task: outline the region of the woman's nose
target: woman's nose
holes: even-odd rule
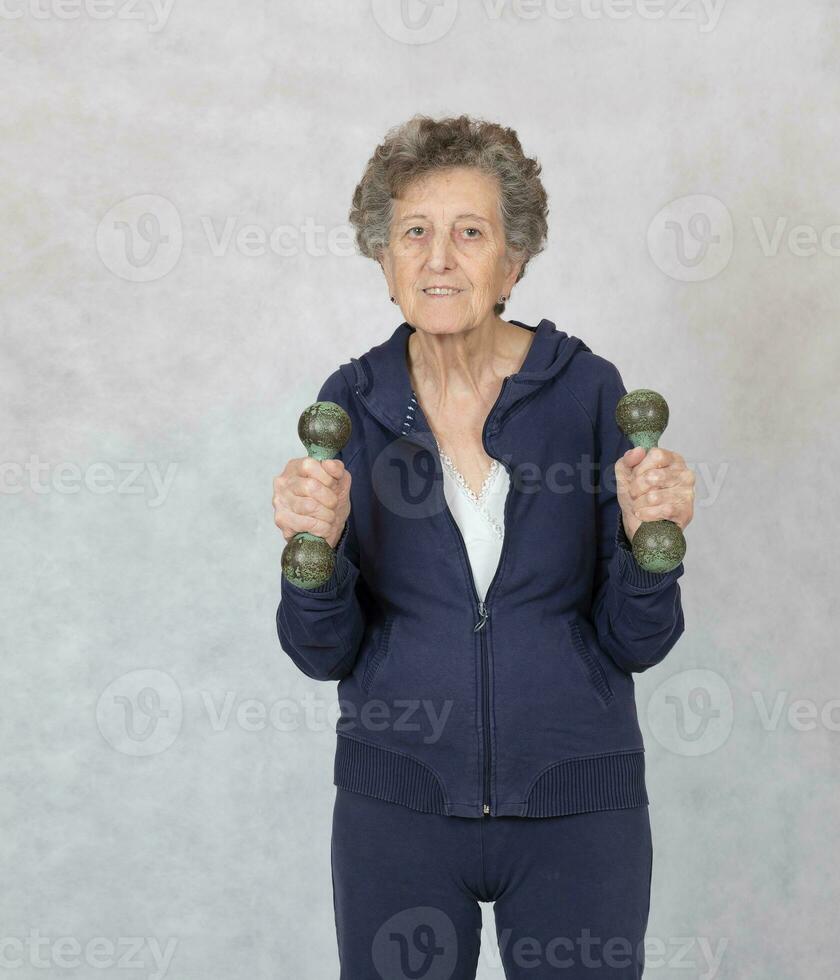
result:
[[[454,245],[448,235],[442,235],[434,238],[431,242],[429,248],[428,263],[431,268],[436,271],[443,270],[447,268],[451,268],[454,264]]]

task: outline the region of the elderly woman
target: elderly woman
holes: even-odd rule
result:
[[[535,326],[501,317],[514,286],[545,242],[547,205],[538,162],[526,156],[513,130],[464,116],[438,120],[418,115],[389,133],[367,163],[350,211],[361,251],[381,264],[390,297],[405,317],[388,339],[333,371],[317,397],[340,404],[351,417],[352,435],[336,460],[292,459],[274,482],[275,521],[287,540],[302,530],[323,537],[337,552],[331,579],[316,589],[283,581],[276,625],[282,649],[310,678],[339,681],[332,847],[333,894],[342,979],[475,978],[481,929],[481,902],[492,902],[506,977],[628,978],[642,976],[652,868],[652,844],[633,676],[661,662],[684,630],[679,583],[683,565],[661,575],[638,566],[629,545],[641,522],[667,518],[684,528],[693,517],[694,475],[673,450],[634,448],[615,424],[615,405],[626,390],[616,366],[544,318]]]

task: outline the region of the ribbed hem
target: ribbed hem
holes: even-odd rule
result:
[[[427,766],[405,755],[380,748],[348,736],[339,734],[335,759],[334,776],[335,786],[404,805],[420,811],[442,814],[446,813],[445,800],[443,788],[436,774]]]
[[[548,768],[535,780],[525,803],[505,803],[493,808],[494,816],[547,817],[602,810],[617,809],[648,804],[644,774],[644,750],[564,761]],[[419,811],[454,816],[483,818],[481,804],[447,804],[442,783],[431,768],[405,754],[381,748],[356,738],[338,733],[333,784],[341,788],[405,806]]]
[[[599,810],[625,808],[649,803],[645,785],[644,749],[639,751],[564,761],[549,768],[534,782],[522,816],[544,817]]]

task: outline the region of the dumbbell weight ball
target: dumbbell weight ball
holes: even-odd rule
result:
[[[658,393],[649,389],[636,389],[625,394],[618,402],[615,414],[616,421],[619,427],[635,446],[642,446],[646,451],[658,446],[658,441],[668,424],[669,410],[665,399]],[[632,539],[632,552],[637,563],[646,571],[663,574],[669,572],[681,562],[686,552],[686,542],[682,531],[676,523],[666,519],[641,523]]]
[[[320,461],[335,458],[349,440],[352,427],[350,417],[340,405],[330,401],[318,401],[306,408],[300,417],[298,424],[298,435],[306,450],[308,456]],[[299,532],[291,538],[284,549],[281,559],[282,574],[291,584],[306,589],[316,588],[326,583],[333,573],[335,562],[335,553],[326,540],[308,532]]]

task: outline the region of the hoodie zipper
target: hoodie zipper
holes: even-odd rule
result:
[[[481,650],[482,719],[484,754],[482,811],[485,816],[492,815],[491,787],[492,753],[490,732],[489,659],[486,638],[486,624],[489,617],[488,603],[501,570],[508,542],[509,517],[508,513],[511,496],[511,488],[509,484],[504,509],[504,526],[502,547],[494,575],[487,589],[484,600],[480,599],[477,591],[468,552],[461,532],[444,498],[445,507],[447,516],[460,544],[468,572],[471,587],[479,618],[473,629],[473,633],[479,632]],[[486,419],[482,435],[482,446],[491,458],[498,459],[487,450],[485,439],[487,423],[493,415],[504,393],[509,377],[504,378],[499,394]],[[503,465],[510,476],[510,467],[502,460],[497,460]]]
[[[484,752],[483,783],[483,798],[482,809],[485,816],[491,815],[491,747],[489,718],[490,710],[489,685],[489,667],[485,625],[490,616],[487,603],[502,564],[507,544],[508,505],[511,494],[509,488],[505,506],[505,528],[502,547],[496,571],[488,589],[484,600],[480,599],[477,592],[466,546],[461,532],[447,505],[447,516],[459,540],[467,567],[474,599],[478,610],[479,620],[473,628],[473,633],[479,632],[481,649],[482,723]],[[500,460],[507,470],[507,464]]]
[[[509,507],[512,494],[509,486],[504,508],[504,526],[502,547],[496,569],[483,600],[479,598],[467,549],[461,532],[452,514],[444,495],[444,509],[459,542],[467,569],[473,598],[479,618],[472,631],[480,633],[481,653],[482,710],[484,756],[482,813],[486,816],[492,815],[491,785],[492,755],[489,718],[490,708],[489,685],[489,668],[485,626],[490,615],[487,605],[501,570],[508,543]],[[499,459],[487,451],[486,440],[487,425],[501,400],[511,376],[505,376],[499,394],[486,418],[482,432],[482,444],[485,452],[493,459]],[[390,425],[375,412],[361,393],[358,385],[354,385],[355,393],[365,404],[368,411],[390,429]],[[425,449],[430,449],[425,443],[411,438],[409,433],[396,433]],[[497,460],[506,468],[510,478],[511,468],[502,460]]]

